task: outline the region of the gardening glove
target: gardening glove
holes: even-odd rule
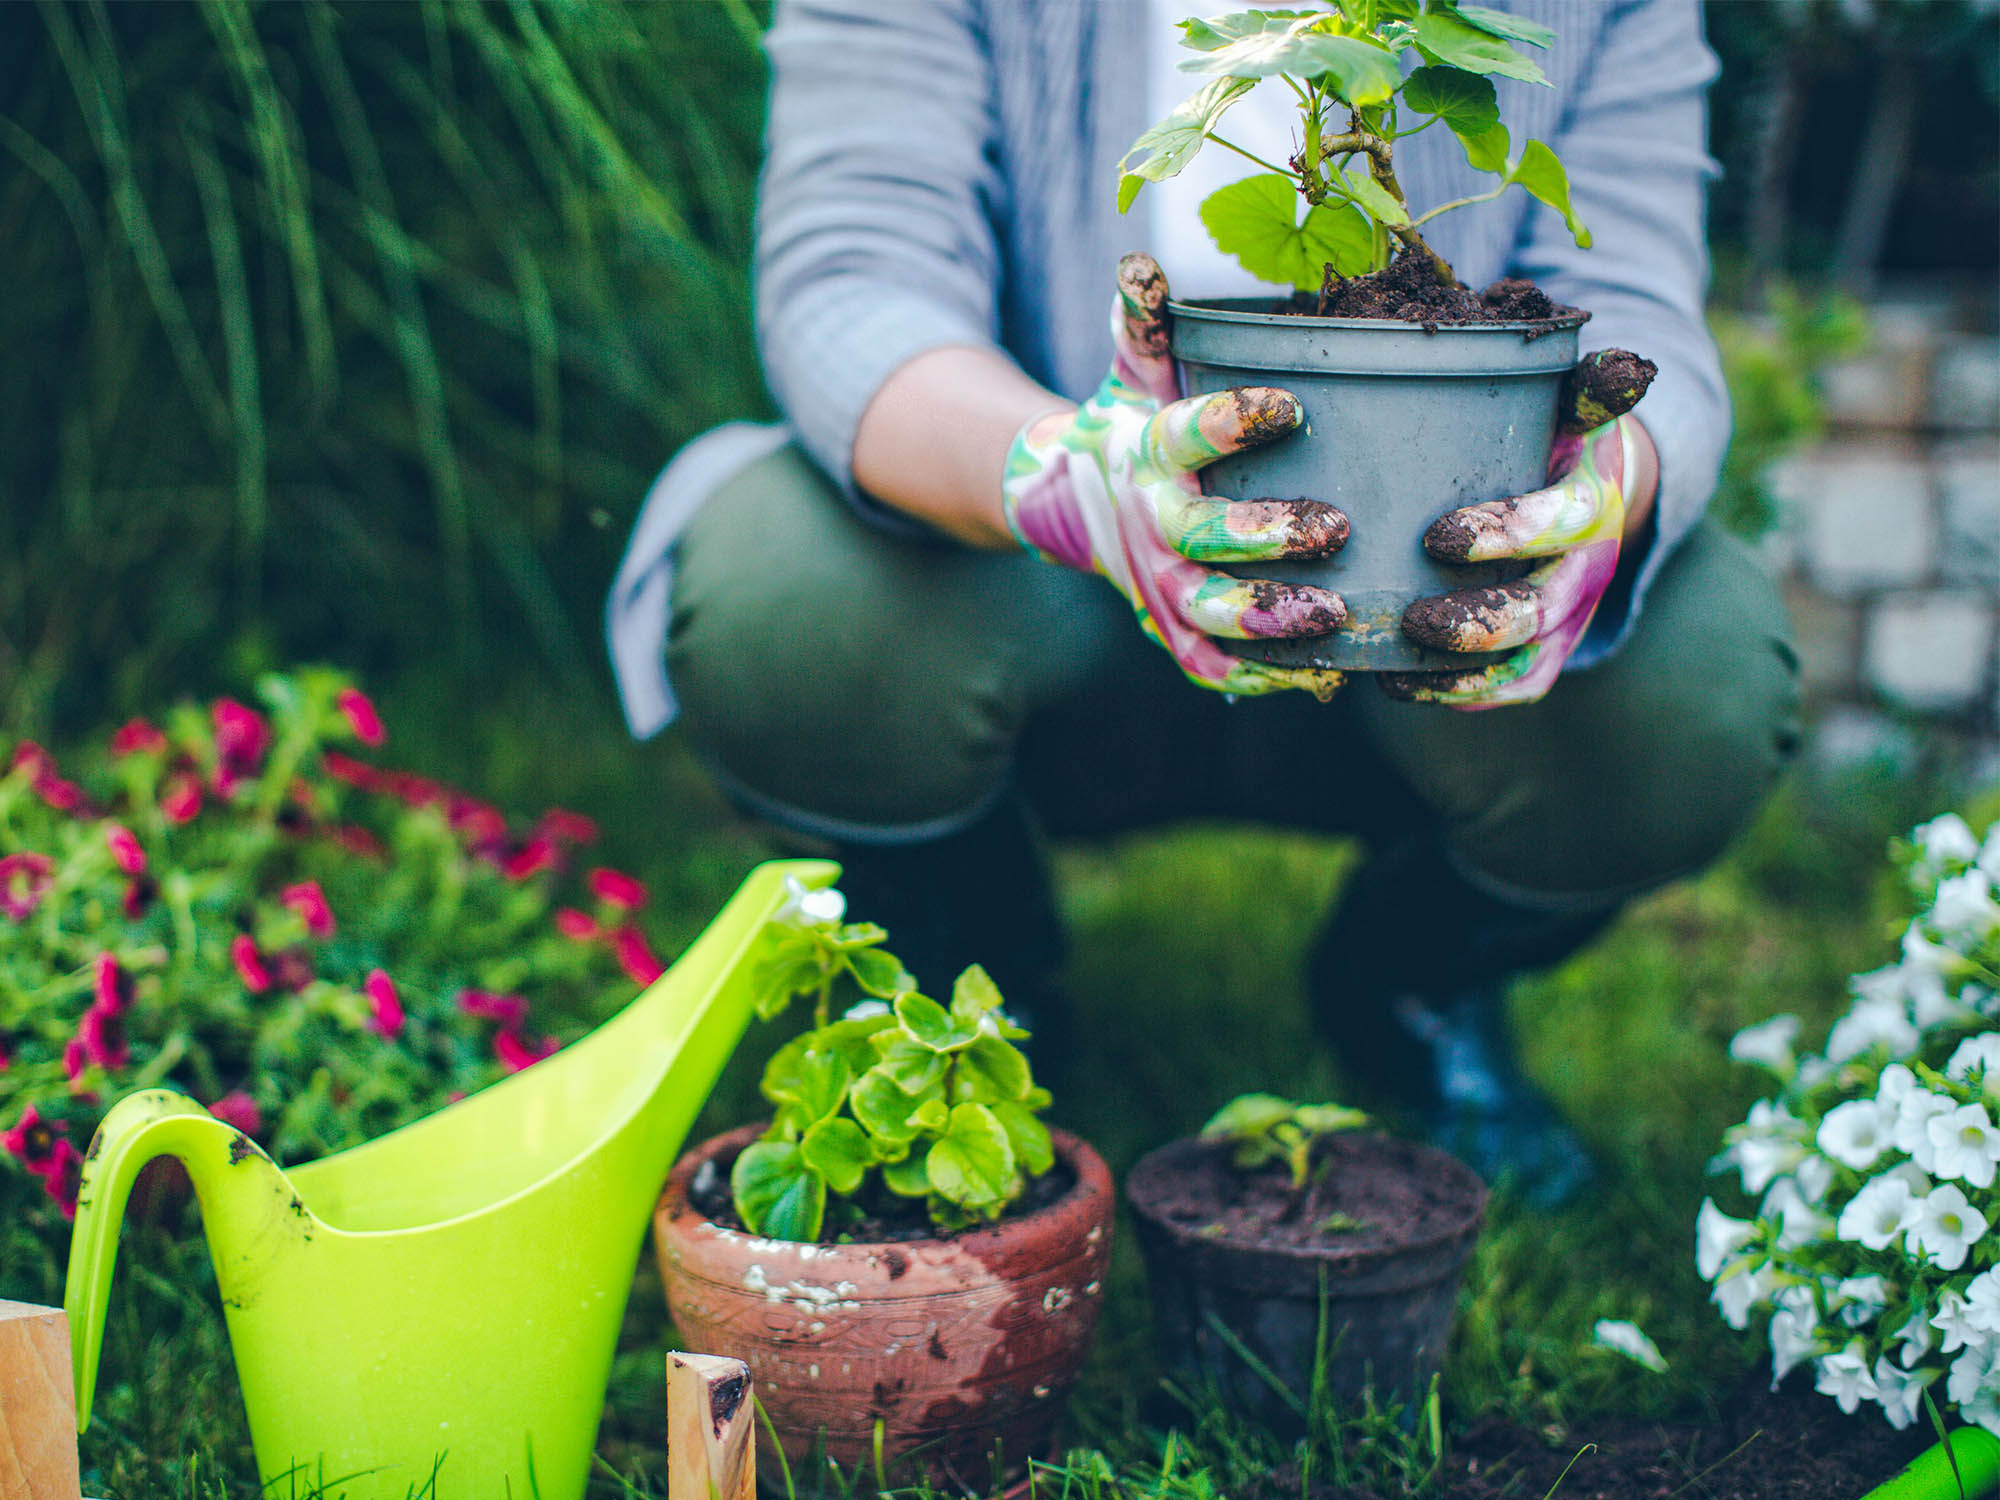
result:
[[[1425,551],[1443,563],[1479,563],[1512,559],[1546,559],[1517,580],[1415,600],[1403,614],[1402,631],[1422,645],[1452,652],[1508,652],[1495,661],[1462,672],[1382,674],[1381,686],[1392,697],[1474,710],[1537,701],[1549,691],[1584,634],[1617,569],[1627,507],[1638,474],[1636,418],[1624,414],[1643,394],[1655,373],[1652,364],[1622,351],[1606,351],[1581,361],[1565,386],[1547,487],[1532,493],[1455,510],[1436,520],[1424,535]]]
[[[1196,473],[1216,459],[1278,440],[1302,425],[1303,410],[1290,392],[1249,386],[1180,400],[1178,370],[1167,352],[1166,280],[1152,257],[1139,253],[1121,260],[1112,319],[1115,361],[1098,390],[1076,411],[1047,414],[1024,425],[1009,452],[1003,490],[1005,518],[1020,544],[1049,562],[1104,576],[1130,603],[1144,632],[1165,648],[1192,682],[1233,695],[1303,687],[1325,700],[1340,685],[1342,673],[1321,669],[1279,667],[1231,655],[1217,641],[1322,634],[1342,624],[1347,609],[1338,595],[1313,585],[1237,578],[1205,564],[1320,557],[1339,549],[1348,535],[1348,519],[1332,506],[1308,500],[1231,500],[1202,496]]]

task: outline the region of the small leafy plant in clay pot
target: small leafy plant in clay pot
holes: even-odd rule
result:
[[[1580,247],[1590,245],[1558,156],[1541,140],[1515,142],[1500,119],[1494,77],[1547,83],[1525,48],[1548,49],[1555,33],[1531,20],[1455,0],[1338,0],[1329,8],[1242,12],[1182,22],[1183,70],[1208,78],[1198,91],[1138,138],[1120,166],[1119,209],[1128,209],[1146,184],[1175,176],[1212,140],[1265,170],[1210,194],[1199,214],[1213,241],[1258,279],[1297,288],[1294,297],[1173,302],[1171,347],[1191,396],[1239,386],[1283,386],[1305,407],[1306,427],[1287,441],[1226,458],[1204,470],[1204,483],[1229,496],[1310,497],[1340,506],[1354,524],[1348,543],[1330,559],[1255,567],[1256,575],[1316,583],[1341,594],[1346,622],[1330,635],[1231,647],[1280,663],[1355,670],[1463,669],[1466,656],[1419,645],[1400,630],[1403,612],[1415,599],[1518,576],[1519,564],[1440,565],[1420,545],[1426,526],[1447,510],[1530,492],[1543,486],[1557,429],[1578,434],[1630,410],[1653,377],[1652,364],[1624,351],[1602,351],[1577,364],[1578,330],[1589,313],[1557,304],[1527,281],[1504,280],[1475,294],[1426,240],[1422,228],[1444,213],[1494,199],[1517,186],[1560,214]],[[1495,179],[1491,190],[1425,208],[1409,202],[1395,172],[1397,142],[1436,127],[1453,133],[1472,168]],[[1256,87],[1288,88],[1297,96],[1296,154],[1281,165],[1256,156],[1221,133],[1226,113]]]
[[[1420,1398],[1442,1362],[1461,1275],[1483,1218],[1487,1189],[1466,1166],[1434,1148],[1365,1130],[1366,1115],[1335,1104],[1299,1104],[1267,1094],[1248,1094],[1224,1105],[1197,1136],[1170,1143],[1140,1159],[1124,1186],[1147,1269],[1157,1330],[1166,1362],[1180,1377],[1213,1386],[1227,1403],[1286,1429],[1304,1423],[1307,1397],[1323,1392],[1341,1400]]]
[[[773,1117],[702,1143],[676,1165],[656,1218],[656,1247],[674,1322],[684,1347],[746,1360],[769,1421],[759,1427],[764,1473],[788,1474],[821,1459],[892,1482],[981,1491],[1048,1453],[1058,1415],[1095,1330],[1116,1207],[1109,1172],[1092,1148],[1038,1118],[1051,1099],[1036,1083],[995,984],[977,965],[958,975],[947,1002],[921,994],[875,924],[848,923],[837,892],[799,892],[760,978],[760,1014],[775,1018],[799,995],[812,998],[812,1026],[772,1055],[760,1085]],[[858,992],[860,1001],[836,1016],[835,995]]]

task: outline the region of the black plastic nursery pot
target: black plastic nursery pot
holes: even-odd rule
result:
[[[1451,509],[1533,491],[1545,483],[1563,377],[1576,362],[1581,313],[1530,322],[1426,325],[1393,320],[1273,314],[1269,298],[1172,303],[1171,347],[1191,396],[1244,385],[1282,386],[1301,400],[1307,427],[1276,444],[1220,460],[1203,471],[1204,489],[1235,499],[1313,499],[1339,506],[1352,523],[1348,543],[1330,560],[1243,564],[1229,570],[1252,576],[1311,582],[1341,593],[1350,613],[1332,634],[1274,642],[1230,643],[1240,653],[1283,664],[1374,671],[1450,670],[1482,658],[1421,647],[1401,634],[1402,611],[1417,598],[1519,575],[1520,563],[1442,566],[1425,554],[1421,537],[1431,522]]]
[[[1161,1354],[1176,1377],[1215,1388],[1226,1403],[1283,1431],[1299,1428],[1298,1410],[1311,1397],[1320,1349],[1325,1348],[1324,1390],[1347,1404],[1372,1387],[1378,1401],[1421,1399],[1447,1348],[1459,1284],[1483,1218],[1488,1190],[1469,1168],[1435,1147],[1358,1131],[1324,1139],[1315,1150],[1316,1183],[1305,1220],[1282,1221],[1289,1199],[1268,1171],[1259,1182],[1231,1165],[1229,1146],[1186,1138],[1151,1152],[1133,1168],[1124,1185],[1146,1266]]]

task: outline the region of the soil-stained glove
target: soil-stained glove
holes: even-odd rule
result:
[[[1391,696],[1472,710],[1540,700],[1551,688],[1582,637],[1616,572],[1627,508],[1638,475],[1636,419],[1624,413],[1642,396],[1655,371],[1651,363],[1619,350],[1580,362],[1565,390],[1563,416],[1551,460],[1549,486],[1529,494],[1463,508],[1442,516],[1425,532],[1424,545],[1431,556],[1445,563],[1477,563],[1514,559],[1547,559],[1515,581],[1416,600],[1404,611],[1403,632],[1425,646],[1461,652],[1508,652],[1492,662],[1462,672],[1384,674],[1380,685]]]
[[[1151,256],[1131,255],[1120,262],[1112,322],[1115,362],[1099,388],[1079,410],[1038,417],[1019,432],[1008,457],[1003,494],[1005,517],[1019,542],[1044,560],[1105,577],[1131,603],[1142,629],[1167,650],[1190,680],[1235,695],[1302,687],[1325,699],[1340,685],[1342,673],[1319,669],[1279,667],[1230,655],[1217,641],[1319,634],[1338,628],[1347,612],[1339,595],[1311,585],[1236,578],[1206,564],[1318,557],[1337,550],[1348,537],[1348,519],[1332,506],[1308,500],[1229,500],[1202,496],[1196,474],[1215,459],[1281,439],[1300,426],[1304,416],[1295,396],[1275,388],[1249,387],[1179,400],[1178,371],[1167,350],[1166,283]]]

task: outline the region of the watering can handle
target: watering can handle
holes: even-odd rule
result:
[[[64,1303],[71,1331],[79,1431],[89,1426],[107,1304],[124,1210],[136,1176],[150,1161],[162,1156],[175,1156],[187,1167],[202,1201],[205,1223],[228,1214],[226,1199],[244,1188],[266,1195],[277,1169],[244,1134],[214,1117],[195,1100],[170,1090],[154,1089],[127,1095],[106,1114],[90,1145],[84,1165],[73,1232]]]
[[[1946,1439],[1920,1455],[1908,1467],[1860,1500],[1961,1500],[1982,1500],[2000,1486],[2000,1438],[1981,1428],[1968,1426],[1952,1430]]]

